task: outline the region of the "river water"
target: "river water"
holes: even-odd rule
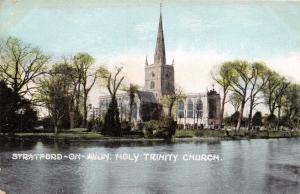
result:
[[[36,143],[15,145],[5,144],[0,146],[0,189],[10,193],[28,193],[32,194],[51,193],[146,193],[236,193],[277,193],[300,194],[300,138],[292,139],[262,139],[227,141],[207,141],[191,139],[178,141],[171,143],[166,143],[158,141],[110,141],[88,142],[58,143],[44,144],[40,142]],[[14,153],[23,155],[51,153],[64,155],[62,160],[49,159],[25,160],[21,158],[14,158]],[[144,154],[155,154],[164,155],[173,154],[178,156],[176,160],[154,160],[146,159]],[[114,158],[119,154],[139,155],[139,161],[123,160]],[[184,160],[183,156],[188,154],[206,156],[200,160]],[[103,157],[98,160],[82,159],[90,154],[105,156],[109,155],[109,161]],[[216,156],[213,160],[208,160],[208,154]]]

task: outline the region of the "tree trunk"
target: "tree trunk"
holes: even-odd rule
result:
[[[223,95],[223,96],[221,108],[220,114],[219,118],[220,116],[220,124],[219,128],[221,129],[223,124],[224,111],[226,96],[226,94]]]
[[[54,129],[54,133],[57,134],[58,134],[58,124],[59,123],[55,122]]]
[[[85,92],[84,97],[84,103],[83,101],[84,105],[84,109],[83,122],[82,126],[85,128],[87,127],[87,95]]]
[[[243,116],[244,108],[245,104],[245,100],[243,98],[241,105],[239,116],[238,121],[236,128],[236,132],[237,130],[239,132],[241,127]]]
[[[248,126],[248,130],[249,132],[252,128],[252,121],[253,107],[253,103],[254,103],[252,99],[250,102],[249,119],[248,117],[249,120],[248,123],[249,121]]]
[[[74,111],[73,110],[69,112],[70,125],[70,129],[74,128],[75,127],[74,118]]]

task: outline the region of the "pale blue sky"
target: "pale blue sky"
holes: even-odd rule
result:
[[[77,0],[75,3],[60,3],[54,0],[46,1],[31,0],[25,1],[20,0],[15,3],[11,0],[7,0],[1,5],[0,14],[0,37],[15,36],[34,45],[38,46],[48,53],[58,55],[70,54],[81,51],[88,52],[94,55],[111,57],[129,52],[153,56],[159,13],[159,2],[145,3],[141,1],[131,1],[127,4],[122,1],[112,1],[115,3],[96,3],[92,1],[87,5]],[[178,50],[193,51],[214,50],[219,53],[225,53],[235,57],[271,57],[298,50],[300,46],[300,2],[274,2],[236,3],[222,2],[208,3],[191,1],[190,3],[166,1],[163,5],[163,17],[167,51]]]
[[[274,1],[258,1],[214,0],[163,0],[163,19],[165,35],[167,59],[168,64],[174,57],[175,63],[175,83],[184,88],[186,92],[205,92],[207,88],[212,86],[211,73],[215,66],[227,60],[241,59],[265,61],[267,65],[294,81],[300,82],[300,2]],[[88,52],[97,58],[97,64],[118,65],[123,64],[127,82],[133,82],[143,86],[144,82],[144,68],[145,58],[147,54],[149,62],[153,63],[153,58],[158,25],[160,0],[50,0],[0,0],[0,39],[9,36],[15,36],[41,49],[55,58],[63,56],[69,56],[78,52]],[[90,98],[93,103],[97,103],[96,97],[105,91],[97,84]]]

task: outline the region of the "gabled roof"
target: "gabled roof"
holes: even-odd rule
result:
[[[153,93],[152,92],[144,91],[138,91],[137,93],[138,97],[142,102],[151,103],[158,103]]]

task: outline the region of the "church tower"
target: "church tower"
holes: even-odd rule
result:
[[[166,62],[166,57],[164,37],[162,17],[161,11],[160,13],[158,31],[154,59],[154,63],[149,65],[147,57],[146,59],[145,66],[145,90],[148,91],[153,92],[157,99],[160,100],[163,95],[167,95],[174,94],[175,90],[174,77],[174,60],[171,65],[167,65]]]

